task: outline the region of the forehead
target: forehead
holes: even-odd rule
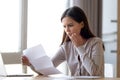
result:
[[[63,25],[64,24],[68,23],[72,23],[76,21],[74,20],[70,17],[64,17],[62,20]]]

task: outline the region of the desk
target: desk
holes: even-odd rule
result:
[[[80,78],[78,79],[77,77],[77,79],[69,77],[49,77],[41,76],[38,76],[34,77],[5,77],[1,78],[0,76],[0,80],[120,80],[120,78],[98,78],[94,79],[96,78],[92,79],[93,78],[89,79],[91,78],[84,79]]]
[[[80,79],[76,78],[72,78],[68,77],[70,78],[60,77],[48,77],[38,76],[40,77],[36,77],[32,80],[120,80],[120,78],[95,78],[97,79],[93,78],[95,79],[91,78],[85,78],[87,79],[83,78],[78,78]]]

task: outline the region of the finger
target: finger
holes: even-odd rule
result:
[[[77,36],[74,32],[71,36],[71,40],[75,43],[77,42]]]

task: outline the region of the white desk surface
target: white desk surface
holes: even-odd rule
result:
[[[32,77],[0,77],[0,80],[120,80],[120,78],[80,78],[76,77],[78,78],[71,77],[67,77],[63,76],[64,77],[52,76],[34,76]]]

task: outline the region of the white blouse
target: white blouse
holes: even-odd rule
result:
[[[104,54],[103,43],[101,39],[96,37],[92,38],[91,38],[88,40],[87,41],[83,46],[75,47],[72,43],[71,41],[67,42],[60,46],[60,47],[56,54],[52,59],[54,66],[56,67],[60,64],[65,61],[67,61],[68,66],[70,70],[72,76],[99,76],[104,77]]]

